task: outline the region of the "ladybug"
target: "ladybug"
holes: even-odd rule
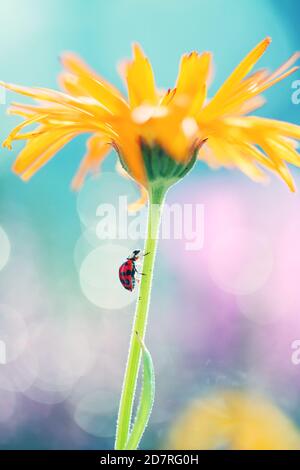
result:
[[[119,278],[121,283],[126,290],[133,291],[135,286],[136,279],[135,278],[136,273],[138,273],[136,266],[136,262],[139,258],[139,256],[140,250],[134,250],[131,256],[129,256],[125,262],[120,266],[119,271]],[[145,274],[141,273],[139,274],[143,275]]]

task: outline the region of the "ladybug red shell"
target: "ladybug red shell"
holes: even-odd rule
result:
[[[127,258],[127,260],[120,266],[119,271],[119,278],[121,283],[126,290],[133,291],[135,284],[136,280],[135,279],[135,275],[137,272],[136,266],[135,262],[138,260],[139,256],[140,250],[135,250],[131,256]]]

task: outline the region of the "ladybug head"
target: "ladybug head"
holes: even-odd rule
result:
[[[126,259],[135,261],[140,257],[138,256],[141,250],[134,250],[131,256],[130,256]]]

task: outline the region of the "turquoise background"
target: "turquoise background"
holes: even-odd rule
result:
[[[215,77],[210,91],[211,96],[246,53],[266,35],[274,40],[259,65],[274,69],[300,48],[298,17],[300,7],[296,0],[10,0],[0,4],[0,80],[34,86],[57,88],[56,78],[60,70],[59,56],[64,51],[75,51],[98,72],[125,92],[116,70],[117,62],[131,54],[131,43],[138,40],[151,60],[159,87],[167,88],[174,84],[181,55],[192,50],[209,50],[214,53]],[[213,284],[200,259],[189,254],[185,257],[184,248],[162,241],[156,269],[148,344],[158,365],[158,399],[155,419],[151,422],[142,445],[149,448],[162,446],[175,418],[193,398],[218,387],[256,387],[281,406],[296,424],[299,423],[299,398],[294,398],[300,387],[299,368],[290,365],[290,342],[300,336],[297,300],[284,321],[286,335],[282,333],[282,319],[263,326],[240,315],[234,297]],[[98,357],[99,369],[82,372],[83,379],[100,371],[102,363],[107,360],[107,370],[99,379],[94,391],[106,389],[109,375],[123,369],[134,305],[108,313],[88,301],[80,290],[78,271],[74,262],[74,248],[83,228],[77,210],[78,195],[70,190],[70,183],[85,149],[85,137],[76,138],[26,185],[11,172],[11,165],[23,144],[15,144],[12,151],[2,149],[0,162],[0,223],[11,243],[10,260],[0,273],[1,303],[14,309],[25,318],[30,335],[39,334],[44,341],[34,341],[33,351],[43,356],[43,345],[47,343],[47,328],[43,321],[82,321],[92,330],[109,332]],[[113,444],[115,409],[121,384],[121,375],[108,390],[111,413],[96,412],[93,405],[86,429],[104,428],[110,432],[86,432],[75,420],[78,383],[72,385],[70,393],[56,404],[45,403],[45,397],[35,401],[37,390],[42,387],[38,381],[22,392],[13,387],[2,397],[12,408],[12,415],[0,423],[0,448],[111,448]],[[203,203],[209,215],[221,212],[223,199],[228,196],[242,205],[244,217],[239,223],[256,230],[264,213],[273,234],[281,231],[280,213],[288,224],[297,219],[299,195],[292,200],[287,188],[274,177],[268,188],[258,186],[236,171],[219,170],[216,173],[200,162],[192,175],[171,191],[170,201]],[[291,104],[292,81],[300,78],[298,72],[267,92],[268,102],[260,114],[297,123],[300,116],[299,106]],[[6,104],[0,105],[0,135],[2,140],[19,119],[5,114],[10,101],[23,101],[11,93],[6,94]],[[272,241],[276,253],[298,253],[297,235]],[[109,189],[99,190],[100,201],[111,201],[115,190],[113,183]],[[114,171],[115,155],[113,152],[103,166],[106,171]],[[262,343],[259,360],[247,341]],[[158,336],[164,347],[163,361],[155,349]],[[109,360],[111,345],[121,340],[113,359]],[[178,265],[172,261],[172,246],[178,249]],[[192,325],[184,336],[181,322]],[[216,348],[216,338],[225,337],[222,346]],[[127,183],[132,198],[137,193],[130,183]],[[0,378],[6,376],[5,366],[0,366]],[[292,169],[299,187],[299,170]],[[294,279],[297,274],[287,268],[287,275]],[[258,217],[256,209],[259,204],[262,215]],[[83,388],[87,394],[92,385]],[[119,181],[118,191],[124,191]],[[172,323],[172,337],[168,326]]]

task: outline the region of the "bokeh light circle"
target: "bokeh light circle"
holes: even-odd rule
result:
[[[273,323],[280,319],[283,313],[280,309],[276,308],[276,299],[272,299],[272,296],[264,289],[259,290],[259,291],[245,295],[237,296],[236,299],[237,305],[241,314],[250,320],[258,324],[268,324]]]
[[[6,233],[0,225],[0,270],[4,268],[8,261],[10,256],[11,247],[9,239]]]
[[[0,367],[0,389],[11,391],[23,392],[32,386],[35,381],[37,377],[38,372],[37,363],[37,359],[36,355],[34,351],[27,347],[23,353],[15,360],[6,364],[2,364]]]
[[[88,371],[92,364],[94,359],[89,343],[84,320],[73,318],[62,319],[57,318],[46,321],[40,334],[34,341],[34,348],[37,354],[39,369],[39,388],[51,391],[62,391],[71,388],[78,379]]]
[[[125,290],[119,280],[118,271],[119,267],[127,257],[130,252],[126,245],[112,244],[104,244],[91,251],[86,257],[82,263],[80,269],[80,283],[82,291],[89,301],[98,306],[105,309],[118,309],[126,307],[136,299],[138,287],[132,292]]]
[[[131,180],[123,177],[115,172],[107,172],[109,171],[100,173],[100,174],[87,180],[78,195],[77,202],[77,210],[81,221],[83,225],[89,228],[96,227],[99,220],[99,208],[103,207],[105,210],[105,205],[109,205],[116,210],[117,216],[119,212],[120,206],[127,201],[129,203],[136,201],[140,197],[137,185]]]
[[[81,236],[78,239],[75,245],[73,254],[74,262],[76,268],[79,272],[82,263],[83,261],[90,252],[98,246],[93,246],[89,241],[85,234],[87,232],[83,232]]]
[[[71,392],[71,389],[60,390],[62,391],[53,390],[51,391],[39,388],[39,382],[37,385],[33,384],[30,388],[23,392],[24,395],[29,398],[33,401],[39,403],[49,405],[53,405],[64,402],[69,396]]]
[[[74,413],[74,419],[78,426],[86,432],[97,437],[113,437],[115,430],[115,423],[117,415],[118,394],[112,390],[102,389],[97,389],[85,395],[77,404]]]
[[[240,228],[230,229],[224,233],[217,236],[213,242],[209,254],[208,265],[211,277],[218,286],[225,291],[238,295],[248,294],[257,290],[266,282],[272,270],[273,264],[273,253],[267,238],[262,234],[248,229]]]
[[[22,316],[15,311],[10,307],[4,304],[0,304],[0,338],[1,342],[5,345],[5,362],[8,363],[18,358],[22,353],[26,347],[28,340],[28,333],[27,329],[26,324]]]
[[[36,333],[31,339],[31,348],[35,353],[37,361],[37,377],[31,387],[26,390],[25,394],[33,400],[38,402],[50,404],[62,402],[69,396],[74,386],[80,378],[88,374],[94,363],[95,357],[91,346],[89,342],[88,327],[87,323],[85,319],[79,318],[73,313],[55,317],[46,320],[41,324]]]

